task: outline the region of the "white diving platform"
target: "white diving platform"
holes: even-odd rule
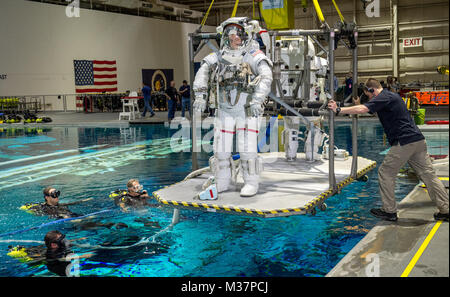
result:
[[[200,200],[196,197],[202,190],[202,185],[212,174],[208,167],[201,169],[201,174],[153,192],[154,197],[163,205],[171,207],[212,212],[218,212],[231,214],[264,217],[273,217],[299,215],[309,213],[315,213],[315,206],[325,210],[323,202],[335,193],[330,189],[328,173],[329,167],[328,160],[321,160],[313,162],[306,162],[304,153],[298,153],[296,161],[287,161],[284,152],[258,154],[264,159],[264,170],[260,176],[260,182],[258,194],[252,197],[241,197],[239,193],[243,183],[242,177],[238,173],[237,185],[225,192],[218,194],[218,200]],[[334,168],[337,187],[339,191],[355,179],[350,178],[352,158],[351,156],[346,160],[339,160],[335,159]],[[357,179],[376,167],[376,162],[362,157],[358,157]]]

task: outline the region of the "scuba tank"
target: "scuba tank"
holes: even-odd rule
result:
[[[118,190],[113,191],[109,194],[109,198],[114,199],[119,196],[122,196],[127,194],[127,191],[126,190],[122,190],[118,189]]]
[[[22,118],[13,111],[12,114],[9,115],[7,120],[5,121],[8,123],[17,123],[21,122]]]
[[[37,118],[35,115],[30,113],[29,110],[25,110],[23,116],[25,124],[26,123],[31,123],[36,122]]]

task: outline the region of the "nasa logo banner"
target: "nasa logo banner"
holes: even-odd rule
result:
[[[174,79],[174,70],[172,69],[142,69],[142,79],[143,83],[151,87],[153,92],[163,92],[168,88],[170,81]]]

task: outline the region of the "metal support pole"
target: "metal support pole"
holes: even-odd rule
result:
[[[392,50],[392,56],[393,76],[398,78],[399,76],[399,52],[398,31],[398,5],[397,0],[391,0],[392,14],[393,31]]]
[[[354,114],[356,115],[352,115],[352,158],[351,173],[351,177],[355,179],[357,178],[358,160],[358,115]],[[352,50],[353,58],[353,82],[352,95],[355,99],[358,94],[358,51],[357,46]],[[357,43],[358,32],[354,32],[354,37],[356,45]]]
[[[337,189],[334,168],[334,113],[330,108],[329,113],[329,186],[332,191],[336,193]],[[334,50],[335,42],[334,38],[336,33],[332,30],[329,34],[329,75],[330,79],[329,80],[329,88],[332,101],[335,99],[334,88]]]
[[[198,160],[197,151],[198,153],[197,135],[196,131],[197,127],[197,120],[193,108],[193,104],[194,98],[192,90],[190,93],[190,100],[191,122],[191,127],[192,149],[192,172],[199,168],[198,164]],[[193,87],[194,75],[194,55],[193,40],[193,35],[189,34],[189,50],[190,72],[190,77],[189,75],[191,90]],[[201,113],[200,115],[200,126],[201,124]]]
[[[276,35],[274,34],[272,35],[271,36],[271,45],[270,56],[272,57],[270,57],[272,61],[275,61],[274,56],[274,50],[276,42]]]
[[[310,151],[311,149],[311,159],[309,160],[307,155],[306,158],[306,159],[313,162],[314,160],[315,162],[314,155],[314,148],[315,130],[315,126],[313,122],[311,120],[310,125],[310,127],[309,128],[311,132]]]
[[[67,112],[67,104],[66,95],[63,95],[63,106],[64,112]]]
[[[173,216],[171,225],[172,227],[179,222],[180,214],[179,216],[180,210],[178,208],[174,208],[173,212]]]
[[[276,33],[276,36],[294,36],[318,35],[327,35],[327,31],[325,30],[290,30],[286,31],[270,31],[269,34],[273,35],[274,37]]]
[[[303,84],[302,88],[303,92],[302,96],[304,101],[309,101],[310,97],[310,86],[311,88],[310,81],[311,76],[310,72],[311,66],[310,67],[311,58],[308,54],[309,49],[308,48],[308,36],[304,36],[304,53],[303,74]]]
[[[276,36],[272,34],[271,43],[271,58],[273,62],[273,80],[271,88],[272,92],[272,93],[277,94],[277,89],[278,89],[280,97],[282,97],[282,88],[280,87],[281,71],[281,47],[276,45]],[[275,115],[279,114],[278,104],[274,101],[273,110]]]

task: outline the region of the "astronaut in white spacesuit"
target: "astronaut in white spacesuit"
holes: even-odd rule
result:
[[[219,193],[228,190],[231,184],[236,178],[234,163],[231,155],[233,147],[233,139],[236,134],[237,151],[240,155],[240,167],[244,181],[244,185],[239,193],[243,197],[253,196],[258,192],[259,176],[263,169],[262,159],[257,155],[257,137],[259,132],[260,120],[264,110],[263,103],[271,89],[272,79],[272,63],[260,49],[255,35],[261,30],[257,21],[242,17],[235,17],[227,20],[217,27],[217,31],[221,36],[220,50],[205,57],[200,68],[197,73],[193,85],[195,100],[193,106],[195,112],[203,112],[206,107],[208,96],[210,106],[217,109],[214,125],[214,155],[210,160],[210,167],[215,177],[216,186]]]

